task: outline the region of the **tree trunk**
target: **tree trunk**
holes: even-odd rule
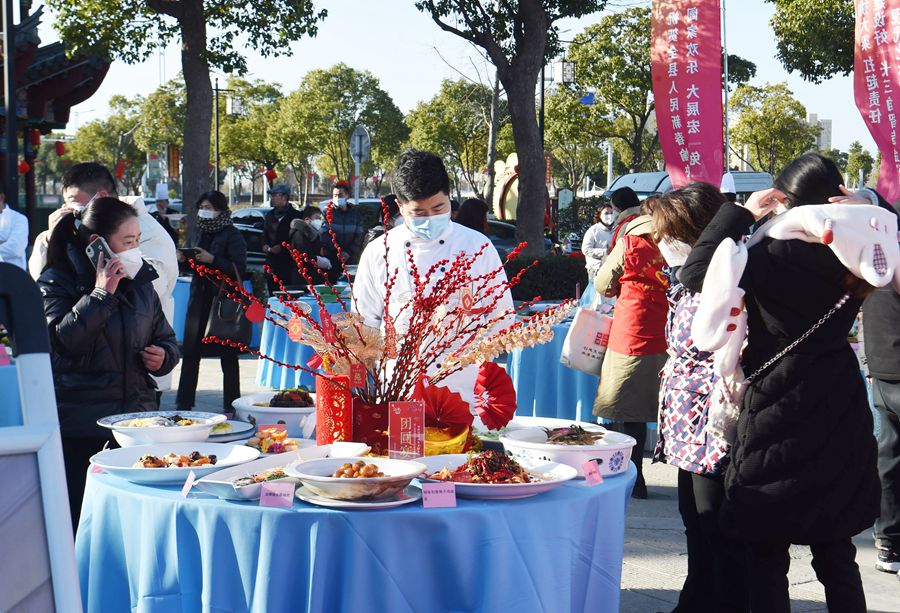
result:
[[[516,213],[516,239],[528,243],[521,255],[526,259],[541,256],[544,252],[543,230],[547,199],[547,190],[545,182],[545,164],[536,114],[534,93],[539,65],[537,70],[527,72],[521,69],[501,77],[507,96],[514,138],[518,156],[519,197]]]
[[[493,85],[488,148],[487,157],[488,179],[485,194],[485,200],[490,210],[493,210],[493,198],[495,175],[494,165],[496,161],[496,152],[497,134],[499,130],[499,92],[500,88],[499,77],[496,72]]]
[[[182,68],[186,91],[186,111],[184,131],[183,175],[183,211],[186,216],[187,244],[194,245],[197,237],[196,224],[196,202],[200,195],[210,189],[210,154],[213,92],[209,74],[209,64],[204,54],[207,43],[206,26],[202,0],[183,0],[183,13],[180,18],[182,42]]]

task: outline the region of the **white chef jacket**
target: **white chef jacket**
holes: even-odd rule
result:
[[[15,265],[25,270],[26,266],[25,254],[28,243],[28,221],[26,216],[14,210],[7,204],[0,214],[0,261]]]
[[[487,247],[468,273],[471,278],[487,274],[503,266],[495,248],[484,234],[452,222],[442,234],[432,240],[425,240],[416,235],[404,224],[392,229],[387,233],[388,255],[387,269],[385,263],[385,245],[382,237],[369,243],[362,255],[354,284],[354,308],[364,317],[366,324],[384,330],[384,301],[388,274],[399,268],[399,273],[391,294],[389,311],[394,317],[400,343],[408,325],[411,313],[408,307],[398,318],[401,307],[409,301],[413,291],[412,278],[406,255],[407,250],[411,250],[419,273],[424,276],[435,262],[446,259],[452,263],[461,252],[473,254],[487,243]],[[477,366],[471,366],[442,380],[439,384],[459,393],[473,408],[475,398],[474,388],[478,370]],[[488,321],[499,313],[513,308],[512,298],[508,289],[494,308],[494,312],[483,315]],[[443,270],[439,269],[431,277],[432,285],[443,276]],[[508,279],[503,272],[492,284],[504,282]],[[483,427],[476,415],[476,427]],[[476,296],[476,306],[487,306],[478,301]],[[508,324],[514,320],[510,316]]]

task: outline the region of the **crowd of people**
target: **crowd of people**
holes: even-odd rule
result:
[[[877,289],[856,275],[823,243],[766,236],[766,219],[795,208],[832,202],[846,206],[873,203],[897,213],[873,192],[849,194],[832,160],[809,153],[788,164],[771,187],[738,204],[733,194],[699,182],[642,201],[628,187],[613,193],[608,207],[600,209],[581,246],[596,295],[615,300],[615,312],[594,406],[597,420],[636,439],[634,497],[649,496],[642,469],[649,422],[659,423],[652,459],[678,469],[678,507],[685,526],[689,567],[676,611],[790,612],[787,577],[790,544],[809,545],[830,611],[865,612],[865,601],[851,537],[874,525],[879,570],[900,571],[900,298],[891,287]],[[89,457],[110,441],[95,421],[109,414],[156,409],[178,360],[182,362],[176,400],[178,411],[194,407],[201,357],[219,357],[223,375],[223,409],[240,396],[238,350],[203,344],[220,286],[196,274],[191,283],[183,343],[179,347],[172,326],[172,293],[180,266],[191,259],[239,282],[247,275],[247,244],[233,224],[227,198],[218,190],[202,194],[196,203],[198,236],[191,246],[178,247],[180,236],[170,222],[166,186],[160,186],[151,213],[139,197],[118,197],[114,178],[103,165],[75,164],[63,179],[62,206],[49,217],[49,229],[37,236],[27,267],[43,292],[73,520],[77,521]],[[286,185],[270,189],[272,209],[265,215],[262,248],[271,271],[269,292],[340,279],[348,263],[359,262],[354,303],[373,327],[403,310],[403,287],[384,305],[387,267],[405,268],[406,257],[414,257],[422,269],[461,250],[473,252],[487,242],[489,206],[481,200],[451,201],[448,175],[438,156],[410,149],[400,157],[383,219],[366,231],[358,208],[349,204],[349,184],[336,182],[327,214],[317,206],[295,208]],[[720,376],[713,352],[697,346],[694,325],[705,287],[718,282],[711,271],[717,248],[728,238],[739,243],[756,232],[737,283],[744,297],[728,317],[746,319],[746,343],[740,362],[748,377],[732,441],[711,430],[710,412]],[[27,220],[6,205],[0,193],[0,259],[26,268]],[[865,382],[847,336],[860,311],[880,433],[877,443]],[[465,371],[447,385],[472,400],[473,373]],[[487,272],[501,265],[491,246],[477,266]],[[509,295],[495,306],[499,311],[513,307]],[[736,323],[727,323],[729,334],[744,330]],[[292,249],[306,266],[301,275]]]

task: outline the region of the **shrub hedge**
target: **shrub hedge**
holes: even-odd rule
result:
[[[531,300],[538,296],[545,300],[561,300],[575,297],[577,285],[582,291],[586,288],[588,280],[584,257],[579,253],[569,255],[548,255],[538,259],[538,265],[526,272],[519,284],[512,289],[512,295],[515,300]],[[520,258],[505,265],[507,275],[511,278],[528,265],[530,261]]]

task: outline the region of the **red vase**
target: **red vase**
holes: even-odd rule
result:
[[[373,404],[368,403],[354,396],[353,401],[353,441],[365,443],[372,448],[372,453],[376,455],[388,455],[388,433],[389,415],[387,403]]]

